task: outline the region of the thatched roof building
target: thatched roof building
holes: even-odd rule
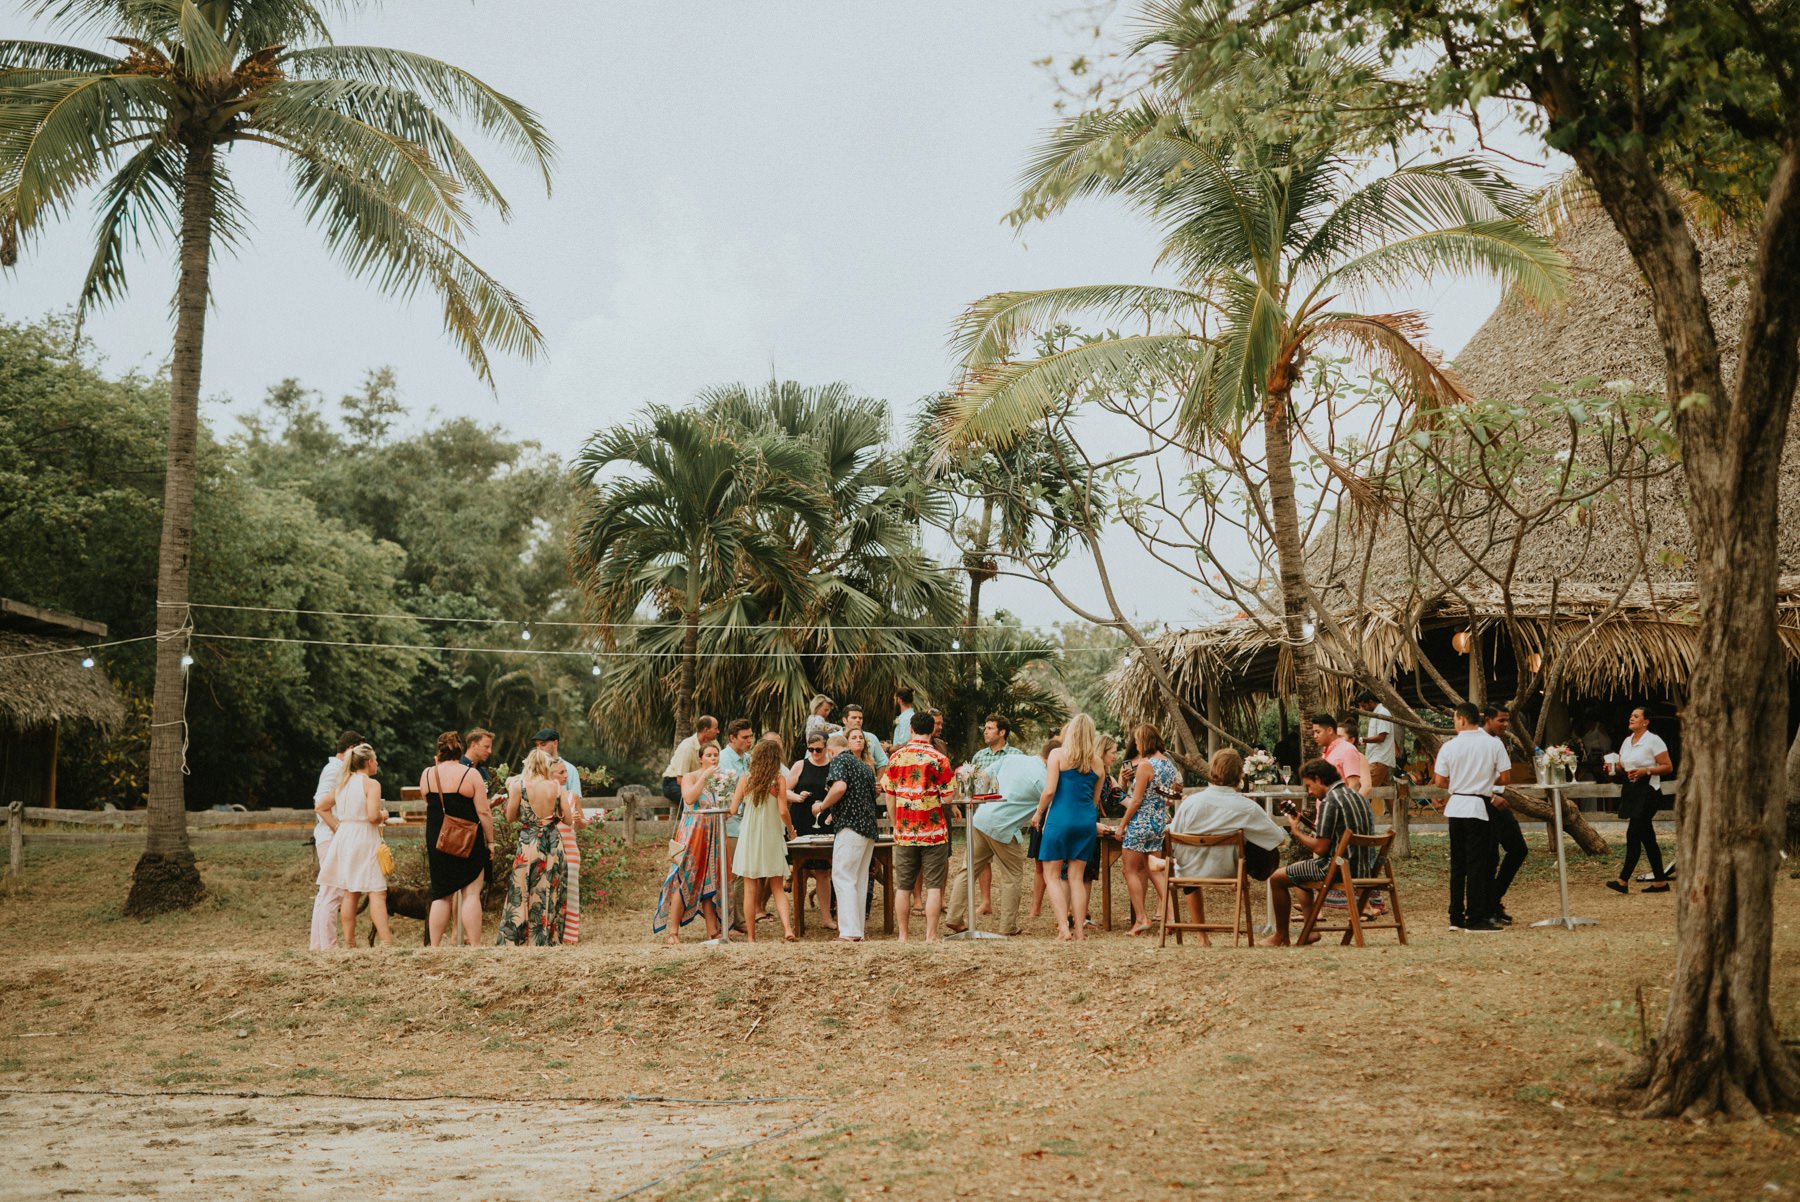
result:
[[[1334,615],[1357,638],[1365,658],[1410,697],[1441,705],[1445,696],[1418,662],[1423,655],[1461,690],[1471,662],[1451,641],[1467,631],[1492,697],[1510,696],[1521,665],[1555,638],[1564,655],[1565,688],[1553,707],[1575,700],[1613,725],[1606,698],[1621,708],[1647,697],[1672,714],[1695,662],[1691,540],[1683,505],[1684,482],[1678,465],[1633,489],[1631,499],[1596,502],[1579,527],[1562,521],[1518,533],[1518,555],[1500,564],[1472,562],[1427,522],[1388,515],[1363,523],[1352,512],[1330,523],[1308,549],[1309,576]],[[1569,300],[1548,313],[1505,303],[1491,315],[1454,363],[1458,376],[1473,395],[1525,403],[1549,391],[1565,396],[1623,379],[1643,393],[1660,394],[1666,386],[1664,359],[1643,282],[1621,239],[1602,216],[1574,222],[1560,239],[1576,276]],[[1292,696],[1291,667],[1271,624],[1242,619],[1163,635],[1157,648],[1186,699],[1228,717],[1270,697]],[[1704,265],[1717,331],[1730,363],[1742,320],[1753,247],[1735,238],[1702,236]],[[1791,669],[1800,665],[1800,519],[1781,526],[1781,630]],[[1153,716],[1164,708],[1152,673],[1139,661],[1113,673],[1113,696],[1122,717]],[[1354,690],[1343,651],[1322,634],[1316,642],[1329,704],[1342,709]],[[1800,497],[1800,423],[1793,423],[1784,464],[1783,498]],[[1572,647],[1566,636],[1587,635]]]
[[[73,652],[84,644],[106,637],[105,625],[0,597],[0,805],[16,800],[32,805],[55,805],[56,759],[62,723],[83,722],[109,727],[125,718],[125,703],[99,668],[82,668],[82,656]]]

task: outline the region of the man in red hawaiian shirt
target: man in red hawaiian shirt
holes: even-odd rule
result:
[[[913,889],[922,875],[925,892],[925,942],[936,942],[949,858],[949,834],[943,801],[952,788],[955,774],[948,756],[932,745],[933,718],[930,713],[918,712],[911,718],[912,739],[894,750],[880,776],[880,787],[892,822],[894,841],[895,906],[900,942],[908,942]]]

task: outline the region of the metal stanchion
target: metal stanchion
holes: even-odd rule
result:
[[[724,945],[733,942],[731,935],[731,892],[724,817],[727,812],[723,807],[699,808],[693,812],[705,817],[711,827],[717,850],[719,870],[719,891],[716,902],[720,923],[720,933],[716,937],[703,941],[703,945]]]
[[[1579,926],[1598,925],[1597,920],[1571,915],[1566,867],[1566,850],[1564,844],[1562,812],[1562,785],[1556,783],[1523,787],[1545,790],[1551,802],[1556,851],[1561,908],[1561,915],[1531,923],[1533,927],[1559,926],[1571,930]]]
[[[1006,935],[996,932],[982,932],[977,929],[976,881],[973,856],[973,817],[978,806],[996,798],[982,798],[970,797],[967,801],[965,814],[966,898],[968,925],[965,930],[947,935],[946,940],[965,939],[970,940],[993,939],[1006,939]]]

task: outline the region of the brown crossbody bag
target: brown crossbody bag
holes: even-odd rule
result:
[[[473,854],[479,828],[479,822],[450,815],[445,811],[442,817],[442,823],[434,846],[439,852],[459,858],[466,858]],[[439,788],[435,790],[442,806],[441,778],[437,778]],[[469,770],[465,769],[464,777],[459,779],[459,791],[462,778],[466,779]],[[435,779],[437,770],[434,766],[433,773]]]

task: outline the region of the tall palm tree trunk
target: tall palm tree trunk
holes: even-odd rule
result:
[[[1294,670],[1303,761],[1316,753],[1308,722],[1321,706],[1321,692],[1313,642],[1305,630],[1310,612],[1304,561],[1305,550],[1298,512],[1292,464],[1291,399],[1288,383],[1271,386],[1265,414],[1265,455],[1267,462],[1269,504],[1274,531],[1283,614],[1282,623]],[[1291,379],[1288,364],[1278,370],[1283,381]]]
[[[679,682],[677,742],[694,732],[698,716],[696,698],[699,615],[697,605],[684,613],[683,651]]]
[[[993,573],[989,544],[992,536],[994,501],[991,496],[984,498],[982,516],[972,552],[964,557],[969,577],[969,594],[961,646],[965,654],[960,657],[960,669],[965,681],[964,697],[973,697],[979,683],[980,657],[972,653],[977,646],[981,594],[984,583]],[[980,746],[984,715],[972,709],[961,716],[964,733],[964,746],[972,749]]]
[[[205,892],[189,843],[185,811],[186,675],[189,581],[192,551],[197,431],[213,208],[214,151],[210,143],[189,147],[184,164],[182,225],[175,339],[172,365],[163,522],[159,552],[156,629],[158,634],[152,714],[146,848],[136,867],[125,910],[132,915],[150,915],[192,906]]]

